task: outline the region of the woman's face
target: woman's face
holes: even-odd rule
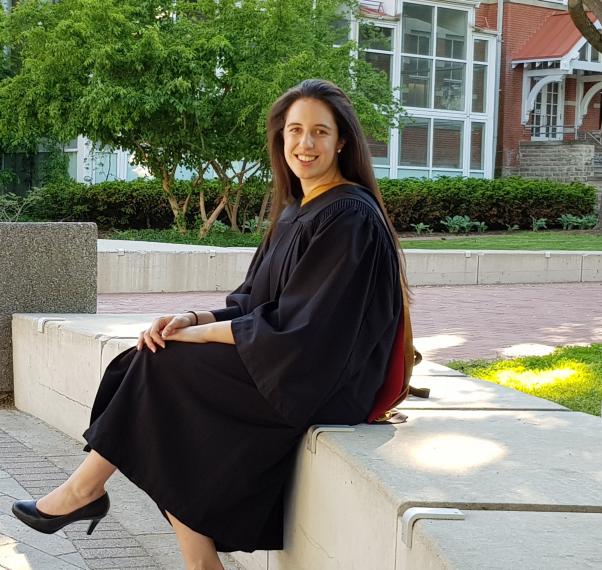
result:
[[[337,152],[342,146],[334,116],[329,107],[321,101],[310,98],[297,99],[290,107],[287,114],[283,131],[285,159],[295,175],[300,179],[304,193],[323,183],[331,181],[339,174],[337,160]]]

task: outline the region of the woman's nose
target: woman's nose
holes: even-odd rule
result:
[[[305,133],[301,138],[299,144],[302,148],[313,148],[314,144],[313,138],[310,133]]]

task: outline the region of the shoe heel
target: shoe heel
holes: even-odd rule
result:
[[[91,521],[89,527],[87,531],[87,535],[91,535],[94,530],[100,521],[102,519],[95,519]]]

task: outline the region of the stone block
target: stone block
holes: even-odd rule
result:
[[[422,569],[437,570],[484,569],[493,570],[505,570],[509,568],[524,570],[557,570],[595,568],[602,568],[602,553],[599,546],[602,542],[602,513],[525,512],[517,511],[484,511],[464,510],[465,520],[419,520],[414,524],[412,547],[408,548],[399,538],[398,544],[399,560],[394,570]]]
[[[88,425],[92,403],[105,368],[116,355],[135,344],[139,333],[152,320],[153,315],[65,315],[17,314],[13,319],[14,364],[15,384],[15,404],[17,408],[36,416],[81,442],[81,435]]]
[[[491,251],[479,256],[478,279],[478,284],[525,283],[563,283],[580,282],[583,256],[581,252],[535,252],[517,251],[511,252]]]
[[[583,253],[582,278],[582,282],[602,282],[602,253],[597,252]]]
[[[478,257],[474,253],[457,250],[405,250],[408,279],[411,285],[452,285],[477,284]]]
[[[0,223],[0,347],[0,391],[11,391],[13,387],[11,329],[8,325],[12,314],[36,312],[54,313],[63,312],[96,313],[97,256],[96,251],[97,232],[95,223]]]
[[[193,291],[231,291],[243,281],[256,248],[229,248],[112,240],[98,240],[98,293],[107,293],[188,292]]]
[[[602,469],[602,456],[591,451],[601,448],[600,418],[572,412],[532,411],[407,410],[408,423],[376,426],[357,425],[352,432],[326,432],[319,435],[314,454],[306,446],[308,435],[299,449],[295,474],[286,510],[285,551],[269,551],[269,570],[325,570],[378,568],[383,570],[491,568],[491,564],[471,564],[471,553],[454,541],[454,533],[477,532],[477,526],[485,523],[484,515],[471,519],[473,512],[516,511],[511,514],[532,513],[531,522],[544,511],[562,515],[578,513],[600,513],[602,509],[599,475]],[[414,506],[459,508],[467,512],[467,521],[441,521],[449,535],[447,542],[438,543],[438,536],[428,542],[443,561],[456,552],[465,553],[452,565],[406,564],[400,541],[400,518],[407,509]],[[496,522],[484,530],[495,549],[506,546],[505,566],[538,570],[543,566],[524,566],[518,563],[523,555],[507,545],[517,543],[495,539]],[[592,552],[597,548],[599,541],[584,533],[574,538]],[[532,534],[525,534],[526,545],[547,527],[541,523]],[[419,555],[421,542],[417,536],[415,553]],[[529,522],[525,519],[519,526],[525,530]],[[427,522],[419,522],[418,532]],[[481,543],[484,557],[488,549]]]

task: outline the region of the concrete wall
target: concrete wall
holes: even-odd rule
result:
[[[10,326],[12,314],[19,312],[69,312],[96,313],[97,252],[97,232],[95,223],[0,223],[0,391],[10,391],[13,387],[11,330]]]
[[[99,239],[98,266],[98,293],[130,293],[208,291],[231,291],[243,281],[254,252],[254,248],[224,248],[200,246],[183,246],[175,244],[156,244],[145,242],[115,242]],[[457,285],[602,281],[602,252],[567,252],[477,251],[453,250],[405,250],[409,280],[412,285]]]
[[[519,147],[519,169],[518,174],[524,177],[539,179],[545,178],[565,182],[581,181],[585,182],[594,175],[594,145],[589,143],[572,141],[568,142],[549,142],[521,141]]]

